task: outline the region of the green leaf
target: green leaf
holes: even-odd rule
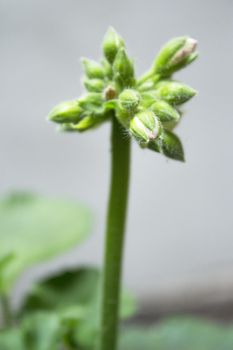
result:
[[[77,325],[70,336],[70,341],[79,344],[86,346],[92,346],[98,333],[99,318],[101,301],[100,296],[101,279],[100,274],[96,268],[83,268],[69,271],[65,271],[53,277],[48,278],[42,281],[35,286],[26,298],[21,310],[21,315],[31,314],[40,311],[47,311],[56,312],[64,324],[64,326],[73,322]],[[122,294],[121,315],[122,318],[126,318],[132,315],[136,309],[136,304],[134,299],[130,293],[127,291]]]
[[[92,301],[96,294],[96,288],[99,281],[99,272],[94,268],[81,268],[74,270],[64,271],[54,276],[45,279],[35,284],[27,296],[22,307],[22,314],[45,310],[50,311],[58,311],[62,312],[70,307],[79,305],[81,308],[85,308]]]
[[[0,349],[3,350],[27,350],[24,345],[22,337],[22,335],[19,329],[11,329],[13,330],[1,331],[0,334]]]
[[[120,350],[199,350],[233,350],[233,331],[232,327],[223,326],[193,318],[179,317],[164,321],[160,324],[149,328],[142,328],[138,327],[129,329],[122,334],[120,345]]]
[[[8,254],[12,254],[13,258],[1,271],[1,277],[2,289],[9,290],[16,279],[26,268],[34,264],[51,258],[66,251],[86,238],[91,228],[91,216],[88,209],[78,204],[74,201],[48,198],[30,194],[21,194],[17,193],[0,201],[0,233],[1,237],[0,254],[0,260]]]
[[[26,348],[32,350],[58,350],[59,348],[58,346],[62,344],[62,338],[61,325],[60,320],[58,316],[54,314],[37,313],[37,314],[31,316],[26,318],[23,322],[21,327],[22,327],[23,338]]]

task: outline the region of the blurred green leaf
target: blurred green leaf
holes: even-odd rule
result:
[[[84,268],[68,271],[64,271],[57,275],[46,279],[35,285],[24,301],[21,311],[21,315],[31,314],[40,311],[47,311],[56,312],[59,316],[63,323],[64,332],[69,334],[70,341],[76,344],[81,344],[87,347],[92,346],[98,333],[98,329],[100,309],[100,297],[101,277],[99,271],[94,268]],[[127,291],[122,294],[121,317],[124,318],[131,316],[136,310],[136,302],[130,293]],[[73,328],[72,335],[70,332],[70,323]]]
[[[120,350],[198,350],[233,350],[233,331],[232,326],[229,327],[193,318],[180,317],[173,319],[164,321],[160,324],[154,327],[146,328],[138,327],[125,330],[121,338],[120,345]]]
[[[11,329],[13,330],[1,331],[0,334],[0,349],[3,350],[27,350],[24,345],[23,342],[20,330],[16,329]]]
[[[30,194],[21,194],[17,193],[0,201],[0,261],[11,254],[13,258],[1,268],[1,279],[2,289],[9,290],[15,280],[25,269],[33,264],[43,261],[66,251],[86,238],[91,229],[91,216],[89,210],[73,201],[47,198]]]
[[[80,308],[86,308],[95,297],[97,285],[99,281],[99,272],[94,268],[79,268],[79,269],[67,271],[63,271],[54,276],[46,278],[34,285],[32,289],[27,296],[22,307],[21,313],[25,314],[43,310],[64,312],[74,306],[80,306]]]
[[[62,344],[61,324],[58,316],[52,313],[38,313],[28,317],[23,321],[22,326],[22,330],[23,338],[25,345],[26,349],[35,350],[58,350],[60,345]]]

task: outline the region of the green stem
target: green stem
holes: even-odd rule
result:
[[[100,350],[117,350],[117,345],[118,329],[121,286],[121,275],[123,254],[124,236],[126,217],[129,180],[130,160],[130,139],[126,137],[121,126],[114,115],[112,121],[112,134],[111,143],[112,147],[111,180],[106,227],[105,258],[104,260],[102,306],[101,314],[102,318],[101,323],[101,331]]]
[[[139,87],[148,80],[150,79],[155,83],[156,83],[160,80],[161,76],[157,73],[153,71],[152,72],[151,70],[146,73],[140,78],[139,78],[137,82],[137,86]]]
[[[141,78],[138,79],[137,84],[139,86],[141,85],[146,81],[152,77],[153,77],[154,73],[155,72],[149,71],[148,72],[144,74]]]
[[[3,293],[0,297],[1,305],[2,315],[3,323],[3,327],[6,328],[11,327],[12,325],[13,319],[12,321],[12,316],[10,304],[8,296],[7,296],[4,294]]]

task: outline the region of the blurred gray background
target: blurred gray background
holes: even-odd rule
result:
[[[0,0],[0,7],[0,85],[1,93],[0,114],[1,118],[0,137],[0,164],[1,194],[14,189],[28,189],[44,194],[75,198],[89,205],[95,214],[95,229],[91,239],[80,248],[49,265],[49,269],[80,262],[101,264],[102,256],[103,236],[109,179],[109,124],[95,131],[73,135],[56,133],[54,125],[44,121],[48,112],[58,102],[78,96],[83,90],[80,83],[81,72],[80,55],[97,59],[101,56],[100,44],[108,26],[113,25],[125,39],[131,56],[135,58],[138,75],[148,68],[160,47],[171,37],[187,34],[199,40],[200,59],[187,69],[177,74],[177,78],[189,84],[199,91],[199,95],[185,107],[187,113],[177,131],[184,143],[187,160],[185,164],[167,160],[158,154],[142,150],[134,143],[132,158],[132,179],[125,256],[124,279],[142,300],[168,301],[172,298],[183,300],[226,298],[233,296],[233,176],[232,153],[233,149],[232,82],[233,42],[233,2],[229,0],[216,1],[158,0],[79,1],[71,0]],[[47,266],[26,273],[18,288],[22,288],[36,274],[43,273]]]

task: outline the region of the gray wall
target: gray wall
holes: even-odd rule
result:
[[[187,113],[180,126],[178,132],[184,142],[187,162],[182,164],[167,160],[159,155],[140,150],[137,145],[133,145],[132,179],[125,264],[125,279],[138,295],[152,297],[163,291],[172,293],[180,289],[198,288],[202,285],[216,287],[227,285],[227,281],[233,270],[233,173],[232,158],[233,142],[232,131],[233,123],[232,108],[232,73],[233,51],[232,42],[233,18],[233,2],[229,0],[216,1],[154,0],[137,1],[133,0],[104,1],[46,0],[0,0],[0,71],[1,102],[0,107],[1,122],[0,133],[0,165],[1,193],[14,189],[32,189],[44,194],[70,196],[89,204],[96,214],[96,225],[92,239],[80,249],[60,260],[59,265],[80,262],[101,263],[105,212],[109,177],[109,125],[105,126],[96,131],[79,135],[56,134],[54,126],[44,121],[51,107],[62,100],[70,99],[82,93],[80,81],[81,74],[80,55],[98,59],[100,55],[100,43],[107,27],[112,24],[122,35],[128,44],[129,51],[136,61],[138,75],[147,69],[161,45],[171,37],[187,34],[199,39],[200,59],[185,71],[179,73],[178,78],[188,83],[199,91],[199,95],[186,106]]]

